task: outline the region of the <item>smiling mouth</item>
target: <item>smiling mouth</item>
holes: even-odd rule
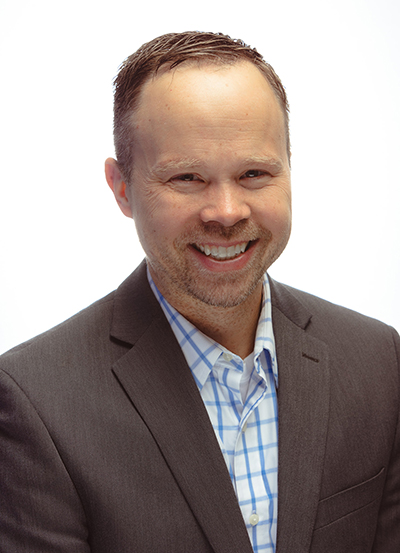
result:
[[[253,241],[249,241],[226,247],[222,246],[218,246],[205,244],[194,244],[195,248],[197,249],[207,256],[209,256],[217,260],[228,260],[233,259],[246,251],[252,242]]]

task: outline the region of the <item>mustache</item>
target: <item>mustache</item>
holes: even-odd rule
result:
[[[265,232],[253,224],[246,220],[240,220],[232,226],[228,227],[216,222],[212,222],[201,223],[186,233],[184,239],[189,242],[197,242],[209,238],[222,238],[226,240],[232,240],[237,239],[249,241],[257,238]]]

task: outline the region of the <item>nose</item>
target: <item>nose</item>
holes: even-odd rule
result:
[[[245,196],[245,190],[235,183],[216,183],[209,185],[205,201],[200,213],[201,220],[204,222],[217,222],[224,226],[229,227],[235,225],[238,221],[249,218],[251,213],[250,207],[246,201]]]

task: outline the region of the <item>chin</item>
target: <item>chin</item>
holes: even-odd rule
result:
[[[261,270],[255,279],[254,272],[251,276],[251,282],[244,282],[232,275],[224,275],[224,278],[204,279],[200,287],[199,283],[202,279],[191,279],[182,286],[182,290],[193,298],[206,305],[215,307],[230,308],[237,307],[253,294],[257,287],[262,281],[265,271]]]

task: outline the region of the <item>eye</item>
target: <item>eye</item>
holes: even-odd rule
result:
[[[273,176],[269,171],[261,169],[249,169],[239,177],[239,181],[242,187],[256,190],[264,188],[270,184]]]
[[[185,194],[192,193],[197,193],[203,189],[206,184],[203,178],[196,174],[192,173],[184,173],[173,176],[168,182],[172,189]]]
[[[191,182],[197,181],[201,181],[201,179],[196,175],[189,173],[185,173],[187,174],[177,175],[170,179],[172,181]]]
[[[270,174],[265,171],[253,169],[250,169],[240,177],[240,179],[253,178],[254,178],[265,176]]]

